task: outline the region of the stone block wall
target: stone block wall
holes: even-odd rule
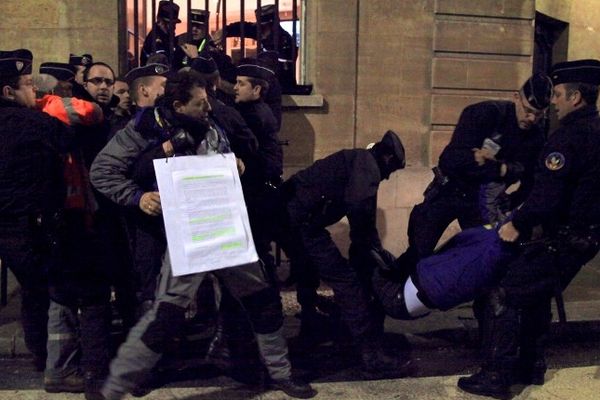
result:
[[[69,53],[79,54],[91,53],[96,61],[104,61],[118,71],[118,6],[120,1],[112,0],[77,1],[73,0],[1,0],[0,5],[0,50],[10,50],[21,48],[29,48],[34,54],[34,71],[38,71],[40,63],[45,61],[68,62]]]

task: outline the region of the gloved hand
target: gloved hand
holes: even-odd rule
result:
[[[386,271],[390,271],[393,267],[396,260],[396,258],[393,254],[386,250],[382,248],[378,249],[374,248],[369,251],[370,258],[372,258],[376,266],[381,269]]]
[[[195,141],[191,134],[184,130],[180,129],[169,139],[173,148],[175,153],[184,153],[190,150],[195,151]]]

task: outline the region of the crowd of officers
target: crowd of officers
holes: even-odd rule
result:
[[[428,307],[426,280],[407,280],[421,260],[430,256],[448,223],[457,218],[463,229],[493,223],[504,243],[520,246],[492,287],[480,288],[474,299],[485,359],[480,372],[458,380],[460,389],[485,396],[507,396],[513,383],[543,384],[546,367],[543,350],[551,319],[550,298],[561,293],[583,265],[596,255],[599,247],[600,120],[596,106],[600,76],[600,61],[581,60],[557,64],[548,75],[534,74],[509,100],[480,102],[464,109],[449,145],[443,151],[422,203],[414,207],[409,220],[409,249],[397,259],[383,248],[376,227],[377,193],[380,182],[405,166],[404,147],[392,130],[367,149],[340,150],[283,181],[282,151],[278,136],[281,125],[281,100],[273,54],[266,50],[256,59],[243,59],[234,67],[216,47],[204,46],[205,33],[197,33],[193,43],[178,44],[165,59],[159,23],[176,23],[178,10],[172,2],[161,2],[151,50],[145,64],[118,78],[108,64],[92,60],[92,55],[71,56],[68,63],[43,62],[34,82],[31,51],[23,49],[0,52],[0,259],[11,269],[22,287],[22,320],[26,343],[37,369],[44,370],[44,386],[47,392],[84,392],[87,400],[117,400],[129,393],[144,394],[153,369],[174,337],[181,335],[187,309],[195,300],[206,273],[173,277],[153,160],[172,156],[235,153],[259,262],[211,273],[223,294],[211,351],[224,343],[228,316],[240,308],[249,321],[268,387],[298,398],[312,398],[317,391],[293,375],[283,332],[283,314],[271,245],[274,241],[288,254],[302,312],[302,335],[312,344],[323,325],[316,292],[321,279],[333,289],[339,313],[367,374],[393,372],[400,376],[410,373],[410,361],[387,355],[381,343],[385,310],[401,304],[408,319],[415,303]],[[110,350],[111,292],[129,334],[115,356]],[[340,253],[326,228],[347,216],[351,242],[348,260]],[[391,295],[374,289],[370,279],[377,267],[386,271],[380,277],[404,276],[401,287]],[[548,139],[538,126],[551,102],[561,125]],[[199,32],[206,26],[206,12],[192,10]],[[519,182],[519,189],[508,194],[507,187]],[[221,69],[234,78],[222,79]]]

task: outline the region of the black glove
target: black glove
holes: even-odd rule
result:
[[[179,128],[175,133],[170,139],[171,144],[173,147],[175,153],[184,153],[188,151],[195,151],[195,141],[191,134],[184,130]]]
[[[388,271],[393,268],[394,262],[396,261],[396,257],[388,251],[382,248],[376,249],[374,248],[369,251],[370,256],[375,263],[378,268]]]

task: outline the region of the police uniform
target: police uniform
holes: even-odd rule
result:
[[[395,133],[388,131],[382,140],[369,150],[363,149],[342,150],[316,162],[311,166],[293,175],[281,188],[285,218],[280,218],[279,224],[288,224],[287,231],[277,235],[283,240],[282,247],[293,261],[303,260],[302,265],[308,268],[316,268],[318,285],[318,275],[333,289],[343,319],[360,349],[367,369],[378,369],[378,362],[370,357],[380,355],[379,339],[381,335],[370,306],[370,293],[364,289],[362,276],[369,267],[363,262],[356,263],[356,268],[350,266],[348,262],[341,254],[326,228],[346,216],[349,220],[351,245],[350,257],[359,256],[372,249],[382,249],[376,226],[377,193],[380,182],[388,178],[391,172],[404,167],[404,152],[401,142]],[[300,286],[308,286],[314,278],[311,270],[298,271],[298,278]],[[386,162],[386,155],[392,155],[390,163]]]
[[[0,98],[0,133],[2,145],[0,149],[0,260],[13,272],[22,288],[22,303],[21,316],[27,348],[33,353],[38,368],[44,369],[46,354],[48,298],[47,276],[48,270],[56,261],[56,219],[62,208],[65,196],[61,155],[65,154],[73,136],[60,121],[45,114],[25,107],[7,98]],[[31,74],[32,53],[27,50],[0,51],[0,78],[15,77]]]
[[[142,66],[146,64],[150,56],[156,53],[162,53],[170,60],[178,43],[173,39],[173,48],[170,48],[170,33],[164,31],[159,27],[155,25],[145,39],[141,52],[140,61]],[[182,21],[178,18],[179,12],[179,7],[176,3],[165,0],[160,0],[157,13],[157,18],[161,18],[169,22],[172,17],[178,24]]]
[[[295,68],[295,64],[298,54],[298,48],[295,42],[289,33],[282,28],[280,24],[275,24],[277,10],[275,5],[266,5],[261,7],[259,18],[259,10],[254,10],[260,24],[268,24],[272,25],[272,29],[267,36],[261,39],[261,46],[260,51],[273,51],[277,53],[279,70],[277,75],[283,91],[296,85]],[[255,23],[244,22],[244,34],[246,38],[258,39],[258,29]],[[241,36],[241,22],[238,22],[227,25],[226,32],[228,37],[237,37]]]
[[[599,226],[600,222],[600,118],[595,104],[587,104],[572,111],[561,119],[559,128],[550,136],[541,153],[537,166],[532,190],[522,207],[514,212],[511,223],[520,234],[518,238],[527,241],[532,229],[539,224],[543,227],[545,240],[525,244],[521,254],[507,266],[505,275],[498,286],[489,294],[483,323],[485,364],[480,372],[468,378],[461,378],[458,384],[463,390],[484,395],[506,395],[511,384],[516,382],[543,384],[545,368],[543,340],[551,322],[550,299],[566,287],[584,264],[596,255],[600,246]],[[596,86],[600,83],[600,60],[580,60],[556,64],[550,74],[554,85],[580,82]],[[516,374],[518,381],[511,379]]]
[[[466,107],[462,112],[450,142],[444,149],[440,156],[435,178],[424,193],[424,201],[414,207],[410,214],[408,230],[409,247],[399,260],[401,264],[414,266],[421,258],[431,255],[438,241],[447,227],[453,220],[457,219],[462,229],[478,226],[488,222],[484,220],[481,209],[480,191],[483,185],[493,182],[511,184],[517,181],[521,182],[519,189],[511,195],[510,208],[518,207],[531,187],[535,160],[544,142],[544,134],[537,125],[526,131],[519,128],[516,113],[516,105],[511,101],[486,101]],[[537,79],[535,75],[528,80],[522,89],[526,97],[531,98],[532,104],[542,110],[548,106],[551,92],[551,84],[546,76]],[[497,161],[489,160],[482,165],[478,165],[474,157],[473,148],[483,148],[488,143],[495,147]],[[500,176],[500,163],[506,164],[508,171],[505,177]],[[528,83],[535,79],[540,81],[533,89]]]
[[[271,219],[270,216],[275,195],[275,189],[281,182],[281,176],[283,172],[283,154],[278,138],[277,123],[270,108],[260,99],[236,103],[236,108],[258,141],[258,149],[254,156],[244,160],[246,169],[241,178],[242,184],[255,244],[259,256],[271,270],[274,266],[274,260],[271,254],[271,240],[268,223]],[[245,63],[237,67],[238,76],[252,77],[267,81],[273,74],[271,70],[253,63]]]
[[[191,64],[191,61],[180,46],[187,44],[195,45],[198,49],[198,53],[202,53],[205,48],[208,49],[210,38],[208,34],[208,27],[210,12],[206,10],[198,9],[191,9],[189,15],[191,24],[204,31],[204,36],[202,39],[196,40],[192,38],[192,32],[187,32],[176,36],[175,41],[178,46],[175,49],[173,60],[171,64],[174,70],[178,70]]]

